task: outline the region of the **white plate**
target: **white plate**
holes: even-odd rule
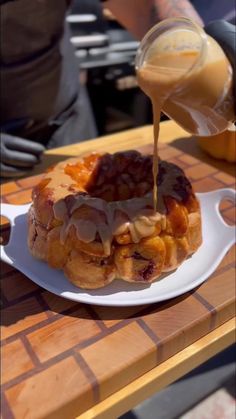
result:
[[[203,226],[203,244],[193,256],[189,258],[175,271],[163,277],[163,279],[148,285],[132,284],[120,280],[116,280],[105,288],[94,290],[83,290],[75,287],[67,280],[62,272],[51,268],[45,263],[34,259],[29,252],[27,246],[27,232],[26,215],[30,205],[15,205],[1,204],[1,214],[9,218],[11,225],[11,234],[9,242],[6,246],[1,246],[1,259],[16,268],[40,286],[62,297],[84,303],[108,306],[132,306],[158,302],[178,296],[198,286],[212,274],[235,241],[235,227],[226,224],[220,214],[219,209],[220,202],[224,199],[235,201],[235,191],[231,189],[223,189],[206,193],[198,194],[201,206]]]

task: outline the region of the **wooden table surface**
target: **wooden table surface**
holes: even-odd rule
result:
[[[133,406],[186,373],[232,343],[234,339],[235,319],[235,253],[232,247],[212,276],[203,284],[193,291],[172,300],[147,306],[124,308],[112,308],[84,305],[60,298],[42,289],[8,265],[2,263],[2,328],[1,333],[2,355],[2,418],[73,418],[79,415],[83,418],[115,418]],[[160,156],[181,166],[193,184],[195,190],[201,192],[227,187],[235,187],[234,165],[211,159],[198,149],[196,142],[172,122],[161,123],[160,146]],[[134,148],[147,152],[152,152],[152,127],[145,127],[83,143],[48,151],[34,176],[2,184],[2,201],[12,204],[22,204],[30,201],[32,187],[40,180],[42,169],[62,159],[90,151],[104,150],[109,152]],[[225,202],[222,206],[222,213],[227,222],[234,223],[234,208],[232,202]],[[2,219],[2,234],[8,236],[9,228],[6,219]]]

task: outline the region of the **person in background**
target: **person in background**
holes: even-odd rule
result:
[[[205,26],[209,23],[214,20],[224,20],[235,25],[236,11],[236,5],[235,0],[228,0],[224,1],[214,0],[200,0],[191,0],[192,4],[203,19]]]
[[[79,76],[78,65],[70,39],[70,33],[65,17],[72,0],[0,0],[1,10],[1,116],[0,120],[1,134],[1,177],[16,177],[21,176],[29,171],[39,162],[40,156],[45,148],[57,147],[92,138],[96,136],[96,129],[89,101],[84,87],[79,84]],[[142,38],[149,28],[161,20],[169,17],[180,16],[185,16],[203,25],[202,19],[188,0],[106,0],[103,5],[109,8],[118,21],[138,39]]]

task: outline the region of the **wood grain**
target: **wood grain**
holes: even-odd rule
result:
[[[192,292],[166,302],[145,306],[126,308],[114,308],[83,305],[57,297],[35,285],[23,275],[2,263],[2,340],[5,362],[2,384],[2,392],[7,419],[12,415],[16,418],[59,417],[74,418],[78,413],[83,418],[111,418],[123,412],[136,403],[174,380],[231,343],[235,302],[235,251],[231,249],[208,281]],[[160,156],[176,163],[185,170],[196,190],[201,192],[233,185],[235,181],[231,165],[223,162],[216,163],[207,157],[202,157],[202,152],[196,149],[195,141],[172,122],[161,124]],[[115,151],[134,148],[146,153],[152,152],[152,127],[145,127],[91,141],[48,151],[37,170],[41,171],[50,164],[69,156],[94,151]],[[7,203],[22,204],[30,201],[32,187],[38,182],[42,175],[34,171],[35,176],[8,183],[3,186],[2,200]],[[221,208],[222,214],[233,223],[233,203],[225,203]],[[9,229],[6,220],[2,219],[2,231],[8,235]],[[166,144],[171,141],[171,147]]]
[[[166,361],[162,363],[134,381],[85,412],[76,418],[78,419],[114,419],[131,409],[135,406],[178,379],[226,348],[235,342],[235,317],[221,326],[178,353]]]
[[[75,416],[85,408],[91,406],[93,396],[92,387],[84,373],[74,358],[70,357],[63,360],[39,373],[30,377],[6,390],[6,397],[8,402],[12,409],[15,418],[42,418],[46,417],[62,419]],[[82,396],[77,396],[79,392]],[[66,415],[70,411],[70,416]]]
[[[34,365],[23,343],[19,338],[11,343],[4,345],[1,352],[2,377],[2,384],[10,381],[16,377],[28,371],[34,367]]]

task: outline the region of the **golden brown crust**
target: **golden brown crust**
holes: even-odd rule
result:
[[[186,237],[176,238],[172,236],[163,234],[161,237],[162,241],[163,240],[166,251],[163,272],[166,272],[171,271],[175,269],[186,259],[189,254],[189,251],[190,247],[188,241]]]
[[[129,282],[149,283],[160,277],[162,273],[174,270],[190,255],[196,251],[202,242],[200,209],[198,201],[188,181],[181,170],[172,164],[161,162],[158,180],[158,189],[161,196],[163,213],[156,221],[153,229],[148,237],[144,237],[135,242],[129,229],[124,228],[113,236],[109,256],[105,250],[98,232],[90,242],[79,239],[75,225],[68,223],[66,232],[62,221],[55,216],[54,205],[60,201],[64,202],[65,217],[70,221],[72,208],[73,212],[73,220],[85,222],[96,219],[102,223],[106,221],[102,211],[85,205],[73,209],[77,194],[86,193],[88,189],[92,195],[109,201],[118,198],[128,199],[146,194],[152,189],[151,156],[142,157],[137,151],[126,153],[116,153],[111,159],[105,155],[102,166],[100,162],[101,156],[97,155],[62,163],[49,173],[45,177],[33,190],[33,203],[29,212],[28,221],[29,226],[28,245],[33,256],[47,262],[51,267],[63,270],[67,278],[75,285],[82,288],[97,288],[105,286],[116,278],[121,278]],[[174,195],[170,195],[170,181],[172,171],[174,179],[172,187]],[[114,166],[114,161],[119,169],[118,176]],[[142,179],[145,172],[145,183]],[[135,191],[135,181],[138,186]],[[165,182],[168,175],[168,184]]]
[[[107,285],[115,279],[116,272],[115,267],[113,263],[112,258],[98,258],[76,250],[72,250],[70,253],[64,268],[64,272],[68,279],[76,286],[81,288],[94,289],[103,287]]]
[[[144,283],[152,282],[154,278],[158,278],[162,272],[165,260],[166,249],[163,241],[159,236],[147,239],[143,239],[140,243],[121,246],[116,249],[114,260],[119,277],[129,282],[146,282]]]
[[[48,233],[46,229],[36,222],[34,215],[34,211],[33,207],[31,207],[28,214],[28,248],[30,249],[31,253],[35,258],[47,261],[47,255],[48,253],[46,244],[47,240],[47,235]]]

